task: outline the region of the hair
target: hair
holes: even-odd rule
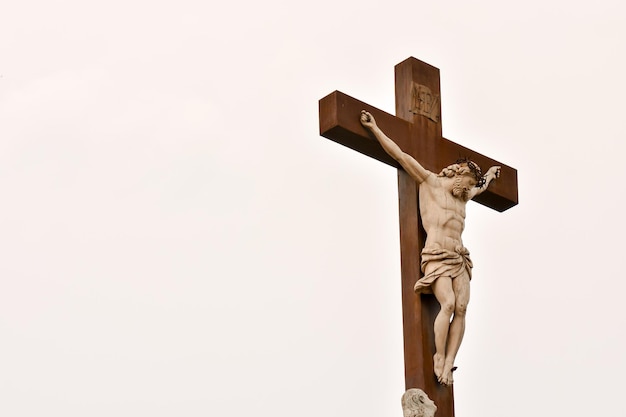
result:
[[[476,187],[482,187],[486,181],[482,174],[480,167],[475,163],[467,158],[463,158],[458,160],[453,164],[445,168],[440,172],[438,176],[443,177],[451,178],[457,175],[461,175],[468,174],[472,175],[476,181]]]
[[[412,388],[405,392],[401,400],[404,417],[433,417],[437,410],[437,407],[433,401],[429,399],[427,394],[420,389]]]

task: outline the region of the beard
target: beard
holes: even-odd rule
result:
[[[466,202],[469,200],[469,192],[464,190],[464,189],[461,185],[461,178],[456,178],[452,188],[452,192],[453,196],[462,200]]]

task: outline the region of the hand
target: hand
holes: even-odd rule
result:
[[[363,126],[371,130],[372,129],[376,126],[376,122],[373,116],[368,112],[362,109],[361,114],[360,121]]]
[[[499,178],[501,173],[501,167],[499,166],[493,166],[488,171],[487,170],[486,177]]]

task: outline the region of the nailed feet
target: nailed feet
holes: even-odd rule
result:
[[[447,360],[444,365],[442,374],[439,378],[438,376],[438,380],[441,384],[449,386],[453,384],[453,371],[455,368],[453,367],[453,363],[449,363]]]
[[[437,378],[438,382],[444,385],[448,386],[453,384],[453,378],[452,373],[457,368],[453,366],[453,363],[446,361],[444,356],[440,354],[435,354],[433,357],[434,368],[434,372]]]

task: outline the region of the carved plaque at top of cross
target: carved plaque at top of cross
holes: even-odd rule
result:
[[[476,196],[475,201],[501,212],[517,204],[517,170],[442,137],[439,69],[410,57],[395,67],[396,117],[337,91],[319,101],[320,134],[325,137],[392,166],[398,169],[398,179],[401,255],[401,272],[404,338],[405,374],[405,388],[422,388],[438,407],[437,417],[454,417],[454,409],[452,387],[438,383],[433,370],[434,341],[433,322],[441,307],[433,295],[415,294],[414,285],[421,275],[419,254],[424,247],[426,236],[420,218],[418,185],[369,133],[360,122],[361,111],[365,110],[373,116],[381,130],[405,152],[417,160],[425,169],[437,173],[443,168],[461,158],[467,158],[482,167],[501,166],[499,179],[493,182],[486,191]]]

